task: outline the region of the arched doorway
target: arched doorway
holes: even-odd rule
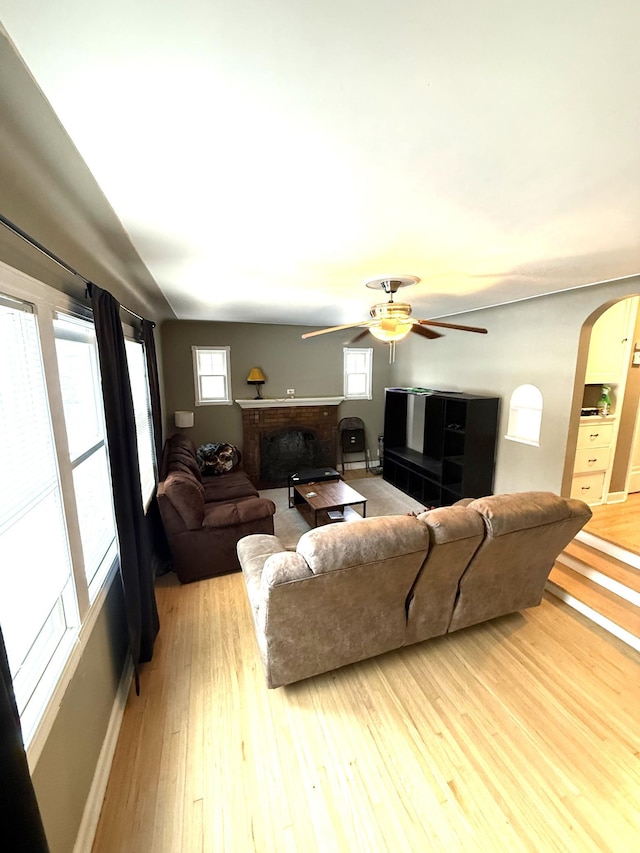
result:
[[[579,432],[583,439],[578,438],[571,493],[591,503],[594,516],[584,531],[602,538],[616,546],[640,553],[640,539],[634,532],[639,529],[640,491],[640,320],[637,295],[631,295],[612,304],[605,305],[586,320],[585,329],[591,332],[584,376],[584,387]],[[595,412],[604,385],[609,388],[613,409],[606,418]]]

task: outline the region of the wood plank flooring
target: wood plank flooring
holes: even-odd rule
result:
[[[601,538],[625,548],[633,553],[640,555],[640,493],[634,493],[629,495],[627,500],[623,503],[617,504],[605,504],[592,507],[593,516],[586,526],[585,530]]]
[[[242,577],[239,573],[180,587],[173,574],[158,579],[157,592],[162,625],[153,661],[142,668],[141,696],[130,695],[92,853],[283,853],[376,853],[380,851],[582,851],[626,853],[640,846],[640,656],[550,596],[539,607],[419,644],[284,688],[266,690]]]

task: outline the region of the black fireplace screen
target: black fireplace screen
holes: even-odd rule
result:
[[[313,430],[306,428],[293,428],[279,431],[260,437],[260,480],[276,486],[286,484],[289,476],[301,469],[327,466],[327,454],[316,434]]]

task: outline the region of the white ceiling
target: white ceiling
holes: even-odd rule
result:
[[[369,306],[385,297],[363,287],[364,280],[388,274],[417,274],[422,282],[401,294],[419,317],[440,317],[475,308],[640,273],[640,4],[634,0],[536,0],[527,4],[506,0],[184,0],[171,3],[154,0],[0,0],[1,22],[126,229],[138,251],[179,318],[325,325],[366,319]]]

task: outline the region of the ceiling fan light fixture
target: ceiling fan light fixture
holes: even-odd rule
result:
[[[369,329],[370,333],[379,340],[384,342],[389,343],[401,340],[407,336],[411,330],[413,325],[413,321],[405,322],[400,322],[396,320],[385,320],[379,325],[371,326]]]
[[[379,340],[388,343],[401,340],[410,332],[415,321],[410,319],[411,307],[408,303],[383,303],[373,306],[370,312],[372,317],[378,322],[369,327],[371,334]]]

